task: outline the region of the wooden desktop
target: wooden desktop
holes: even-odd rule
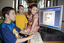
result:
[[[43,41],[43,43],[64,43],[64,41]],[[30,40],[28,40],[27,43],[30,43]]]

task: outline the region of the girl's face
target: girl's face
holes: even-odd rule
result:
[[[31,12],[33,15],[37,12],[37,7],[32,7]]]
[[[19,7],[18,12],[19,10],[19,13],[23,14],[24,12],[24,7]]]
[[[10,10],[8,17],[7,15],[8,19],[12,20],[11,21],[15,20],[15,15],[16,17],[15,12],[14,10]]]

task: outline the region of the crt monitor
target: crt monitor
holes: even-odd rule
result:
[[[48,8],[40,8],[39,11],[39,25],[42,26],[53,29],[60,30],[61,30],[62,18],[63,6],[62,4],[61,6],[57,6]]]

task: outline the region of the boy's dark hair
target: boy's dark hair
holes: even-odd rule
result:
[[[18,8],[19,10],[19,7],[25,7],[23,5],[19,5]]]
[[[4,7],[2,10],[2,15],[4,18],[5,20],[5,14],[8,14],[9,15],[10,10],[14,10],[14,8],[10,7]]]

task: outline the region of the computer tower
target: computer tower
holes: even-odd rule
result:
[[[51,33],[41,30],[39,30],[39,32],[41,36],[43,41],[64,41],[64,33],[60,31],[56,30],[55,32]]]

